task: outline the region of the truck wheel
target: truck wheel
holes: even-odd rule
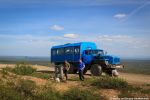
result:
[[[100,76],[102,73],[102,67],[100,65],[96,64],[92,65],[90,70],[92,75],[95,76]]]

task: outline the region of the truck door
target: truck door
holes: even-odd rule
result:
[[[92,60],[92,55],[90,51],[91,50],[85,50],[83,53],[83,62],[87,64],[90,64]]]

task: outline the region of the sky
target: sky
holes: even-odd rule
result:
[[[60,45],[68,43],[81,42],[87,41],[96,43],[98,48],[107,51],[111,55],[115,55],[124,58],[150,58],[150,0],[0,0],[0,56],[50,56],[50,48],[55,45]]]

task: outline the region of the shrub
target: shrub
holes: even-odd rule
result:
[[[45,85],[42,89],[42,91],[35,96],[34,99],[37,100],[62,100],[62,95],[49,85],[50,86]]]
[[[142,93],[146,94],[150,94],[150,89],[145,89],[141,90]]]
[[[4,75],[8,74],[8,71],[19,75],[29,75],[36,71],[36,69],[31,66],[30,65],[23,62],[24,63],[20,63],[16,64],[14,68],[7,67],[2,69],[2,72]]]
[[[20,93],[14,89],[15,88],[11,85],[14,85],[13,82],[9,82],[8,84],[4,84],[6,83],[1,80],[0,83],[0,100],[23,100],[24,98],[23,94],[22,96],[21,94],[22,93]],[[10,83],[11,83],[11,84],[10,85]]]
[[[142,89],[143,88],[138,87],[134,87],[131,85],[129,85],[129,86],[121,90],[119,95],[117,96],[121,98],[129,97],[129,98],[142,97],[140,95],[142,94],[140,93]]]
[[[106,99],[98,94],[94,94],[92,91],[86,90],[81,90],[77,88],[73,88],[71,89],[65,93],[64,92],[64,96],[63,99],[66,100],[94,100],[92,99],[97,100],[102,100]]]
[[[17,88],[15,89],[26,96],[29,96],[27,95],[31,96],[33,93],[36,87],[36,83],[34,81],[28,80],[19,80],[19,81],[15,88]]]
[[[36,69],[27,64],[23,63],[19,64],[18,64],[14,67],[16,68],[13,68],[12,72],[16,73],[14,74],[23,75],[29,75],[36,71]]]
[[[1,71],[3,75],[8,75],[8,72],[13,70],[12,69],[12,68],[6,66],[6,67],[1,69],[3,70]]]
[[[118,78],[106,76],[107,77],[101,77],[92,81],[91,85],[96,86],[100,88],[114,89],[118,89],[125,88],[129,85],[128,84],[125,80]]]
[[[18,92],[14,89],[11,87],[2,85],[4,86],[1,86],[0,84],[0,100],[23,100],[24,97]]]

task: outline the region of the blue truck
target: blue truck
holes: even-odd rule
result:
[[[116,70],[118,68],[122,68],[123,66],[120,62],[120,58],[115,56],[107,55],[105,51],[101,49],[97,49],[97,47],[95,43],[91,42],[81,42],[77,43],[68,43],[63,45],[53,46],[51,49],[51,62],[55,64],[56,65],[63,65],[65,60],[67,60],[71,65],[71,67],[69,71],[71,73],[76,73],[80,58],[85,63],[85,67],[84,72],[85,73],[88,71],[86,70],[90,70],[92,75],[97,76],[101,75],[103,71],[104,72],[110,75],[112,75],[113,70]]]

